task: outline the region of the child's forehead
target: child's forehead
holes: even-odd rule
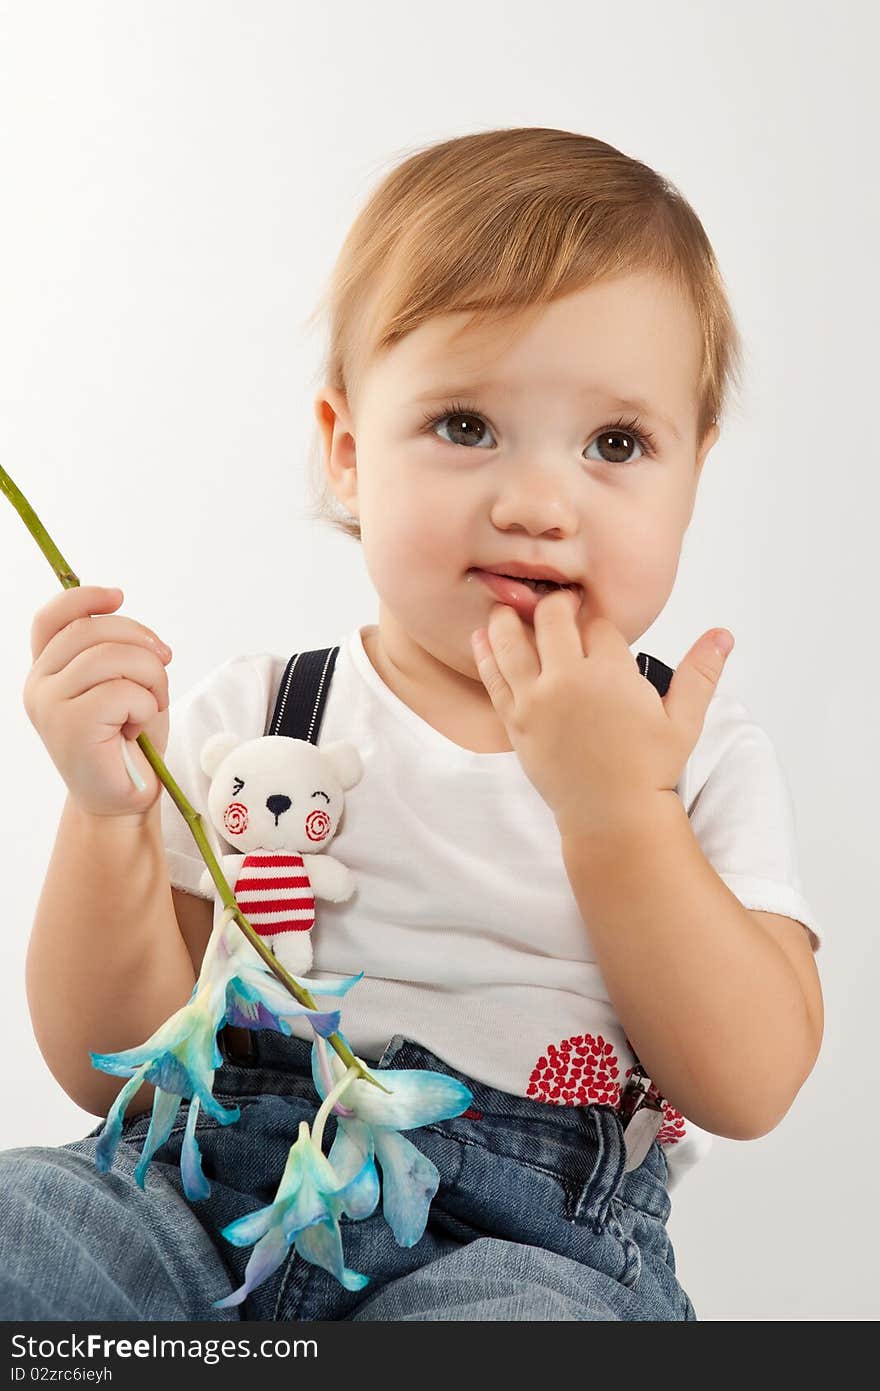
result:
[[[655,277],[627,276],[600,283],[539,306],[529,306],[496,321],[478,311],[436,314],[394,344],[387,362],[390,375],[416,393],[413,399],[428,400],[467,391],[501,395],[542,388],[568,396],[606,398],[657,410],[691,408],[704,352],[698,319],[688,299],[672,285]]]

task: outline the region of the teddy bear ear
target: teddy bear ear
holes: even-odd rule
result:
[[[209,777],[213,777],[216,770],[227,755],[243,741],[238,735],[225,731],[221,731],[209,737],[204,744],[201,751],[200,760],[201,768]]]
[[[330,763],[332,771],[342,788],[346,790],[359,782],[363,774],[363,763],[355,746],[350,741],[337,741],[320,747],[321,756]]]

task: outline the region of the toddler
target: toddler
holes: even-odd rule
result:
[[[357,883],[348,902],[319,902],[313,936],[315,977],[365,976],[344,1000],[342,1031],[367,1066],[433,1068],[465,1079],[474,1102],[462,1115],[412,1134],[441,1174],[423,1239],[400,1248],[381,1215],[341,1225],[346,1265],[371,1277],[355,1292],[294,1252],[238,1305],[214,1306],[240,1287],[248,1254],[220,1236],[222,1226],[271,1202],[299,1122],[315,1116],[308,1022],[292,1020],[293,1035],[226,1028],[214,1094],[242,1108],[239,1122],[224,1129],[202,1114],[197,1129],[211,1196],[187,1203],[178,1170],[187,1103],[139,1189],[132,1176],[147,1130],[154,1089],[145,1084],[131,1101],[113,1169],[96,1171],[95,1142],[121,1081],[93,1069],[88,1056],[138,1045],[189,998],[218,908],[199,893],[204,863],[185,823],[136,743],[127,746],[146,787],[136,790],[120,751],[145,730],[194,807],[206,810],[209,781],[198,760],[206,738],[222,729],[247,739],[267,734],[298,637],[295,612],[275,651],[233,655],[169,707],[168,650],[148,627],[119,614],[120,593],[88,585],[59,594],[36,615],[24,704],[69,790],[28,949],[27,992],[37,1041],[58,1083],[100,1122],[89,1136],[57,1148],[24,1147],[0,1153],[0,1301],[5,1319],[695,1320],[666,1229],[672,1186],[704,1156],[714,1134],[744,1140],[768,1133],[786,1113],[816,1061],[823,1030],[816,921],[799,883],[791,797],[770,739],[738,700],[721,689],[726,630],[708,630],[660,685],[663,663],[630,650],[663,610],[742,348],[714,255],[695,211],[661,175],[597,139],[551,128],[488,130],[419,150],[386,177],[350,228],[330,283],[328,351],[317,398],[316,515],[359,541],[378,597],[378,622],[344,632],[322,708],[319,743],[350,739],[364,761],[332,850]],[[624,1097],[638,1063],[653,1084],[655,1124],[639,1146]]]

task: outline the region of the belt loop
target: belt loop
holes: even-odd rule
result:
[[[611,1199],[617,1191],[622,1180],[626,1155],[624,1140],[619,1119],[609,1106],[593,1104],[583,1109],[583,1115],[591,1121],[597,1152],[593,1168],[583,1185],[574,1205],[574,1220],[590,1224],[597,1233],[606,1224]]]

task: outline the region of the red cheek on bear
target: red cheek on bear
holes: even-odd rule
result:
[[[248,827],[248,810],[245,804],[233,802],[226,807],[224,814],[224,826],[230,835],[241,835]]]
[[[313,810],[306,819],[305,827],[309,840],[314,841],[323,840],[330,831],[330,819],[326,812],[319,810]]]

